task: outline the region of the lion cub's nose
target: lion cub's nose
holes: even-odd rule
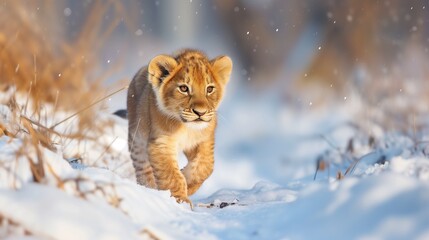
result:
[[[200,117],[207,113],[207,110],[203,109],[194,109],[196,108],[192,109],[192,110],[196,115]]]

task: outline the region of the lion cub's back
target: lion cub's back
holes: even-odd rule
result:
[[[150,88],[149,83],[147,79],[147,66],[140,69],[134,77],[129,86],[127,97],[127,106],[129,125],[129,142],[131,139],[131,134],[136,132],[136,128],[139,123],[139,118],[146,116],[145,111],[148,111],[146,106],[141,106],[143,102],[149,101],[142,98],[149,98],[150,92],[149,94]]]

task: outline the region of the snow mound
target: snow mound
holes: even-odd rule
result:
[[[429,215],[429,207],[426,203],[429,199],[429,184],[398,174],[386,172],[382,174],[361,179],[353,178],[340,181],[334,190],[325,185],[320,184],[302,192],[298,200],[288,206],[289,215],[295,216],[285,226],[285,231],[292,239],[315,239],[321,236],[325,239],[427,239],[429,235],[429,219],[425,216]],[[303,226],[308,226],[312,231],[302,232]]]
[[[61,239],[122,239],[137,239],[138,234],[138,230],[137,226],[119,211],[106,205],[94,205],[87,201],[83,201],[77,198],[70,197],[67,193],[52,187],[29,183],[21,189],[16,191],[0,190],[0,212],[3,217],[19,223],[33,234],[44,238]]]
[[[254,187],[249,190],[235,190],[223,189],[218,191],[208,198],[201,201],[215,204],[224,202],[227,203],[239,203],[239,205],[246,205],[258,203],[273,202],[291,202],[296,200],[296,192],[285,188],[273,183],[261,181],[257,183]]]
[[[0,238],[59,239],[402,239],[429,239],[429,162],[427,156],[427,145],[397,133],[387,134],[380,130],[373,136],[360,132],[348,124],[331,123],[346,127],[336,128],[335,133],[298,138],[296,134],[289,135],[273,130],[262,137],[256,132],[245,141],[229,139],[232,151],[216,159],[215,172],[205,184],[200,193],[192,198],[196,207],[193,211],[185,204],[178,204],[168,191],[152,190],[136,184],[132,166],[127,149],[126,121],[110,114],[98,113],[98,121],[105,123],[103,131],[90,131],[87,138],[75,142],[57,138],[53,139],[54,147],[29,141],[29,131],[5,105],[0,105],[0,127],[11,132],[19,131],[16,135],[0,133]],[[320,168],[314,181],[315,165],[318,158],[328,164],[324,169]],[[351,169],[342,179],[329,175],[336,170],[345,173],[347,169]],[[72,123],[64,131],[71,133],[76,126]],[[244,126],[240,131],[250,131]],[[61,118],[68,114],[58,113]],[[210,192],[215,192],[210,196],[204,195]]]

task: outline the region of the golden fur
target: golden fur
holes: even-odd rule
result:
[[[127,103],[129,123],[129,149],[136,172],[137,182],[148,187],[163,190],[169,190],[178,202],[191,202],[188,197],[196,192],[213,171],[214,157],[214,137],[216,125],[216,110],[223,96],[225,87],[229,79],[232,68],[232,61],[228,56],[221,56],[210,61],[202,52],[194,50],[186,50],[173,57],[166,55],[158,55],[150,61],[149,65],[141,68],[135,76],[130,85],[127,98]],[[178,151],[183,151],[189,161],[186,167],[180,170],[177,161]]]

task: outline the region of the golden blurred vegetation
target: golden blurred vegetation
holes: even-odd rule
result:
[[[82,108],[104,93],[100,85],[110,72],[101,72],[99,68],[99,57],[106,41],[112,34],[120,23],[131,24],[124,16],[130,16],[120,2],[112,0],[87,2],[83,21],[74,37],[70,37],[68,30],[61,22],[65,9],[65,1],[44,0],[26,1],[18,0],[16,1],[1,1],[0,6],[0,90],[15,87],[16,91],[31,96],[36,114],[43,103],[52,103],[61,108],[72,110]],[[108,13],[110,18],[105,18]]]
[[[70,29],[62,22],[67,11],[72,11],[66,7],[67,1],[47,0],[29,1],[0,1],[0,137],[6,136],[7,142],[13,145],[13,139],[19,139],[24,143],[16,151],[16,161],[22,157],[27,159],[35,182],[44,182],[47,174],[53,174],[57,179],[58,177],[46,160],[45,150],[62,154],[64,159],[76,159],[89,165],[102,164],[108,159],[112,158],[109,151],[110,144],[99,140],[103,133],[113,128],[113,120],[107,117],[98,119],[98,111],[92,111],[96,104],[109,95],[102,83],[116,69],[101,69],[100,65],[102,52],[108,45],[108,41],[121,24],[129,27],[132,23],[132,11],[126,10],[122,4],[113,0],[99,0],[83,2],[81,25],[73,29],[74,34],[70,34]],[[88,156],[87,143],[94,149],[105,149],[101,156]]]
[[[291,76],[297,80],[298,85],[321,82],[328,86],[333,85],[338,90],[348,84],[357,74],[361,70],[365,71],[367,79],[376,80],[382,78],[389,74],[394,78],[406,78],[412,74],[399,71],[398,66],[405,67],[410,60],[407,55],[412,51],[425,52],[427,61],[429,35],[426,29],[429,16],[427,2],[416,0],[405,1],[397,0],[385,0],[381,1],[365,0],[360,1],[346,0],[336,0],[320,1],[316,0],[264,1],[250,3],[244,0],[216,0],[229,33],[232,37],[244,65],[256,84],[268,82],[272,79],[282,78],[277,74],[284,74],[284,69],[296,68],[296,62],[302,62],[297,76]],[[429,73],[428,68],[418,68],[426,77]]]

